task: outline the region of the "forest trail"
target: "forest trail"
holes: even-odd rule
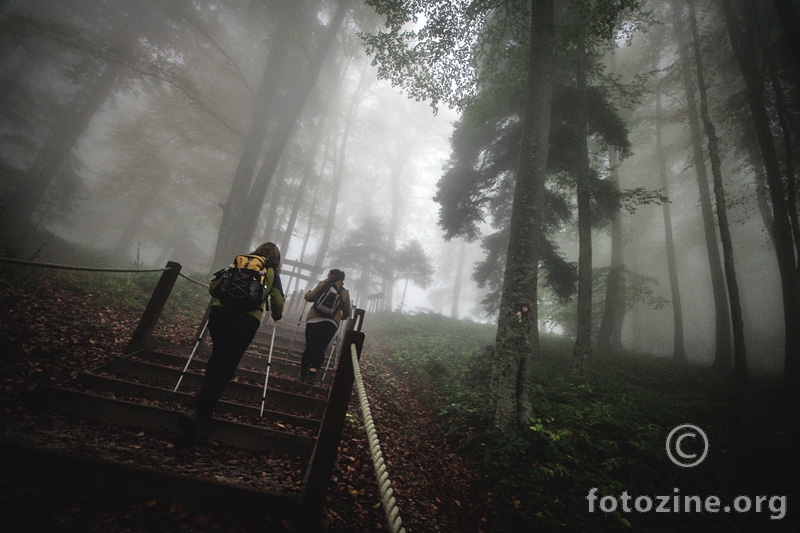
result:
[[[3,287],[0,297],[0,343],[8,349],[2,364],[2,444],[8,453],[0,482],[0,513],[11,524],[57,527],[63,530],[136,531],[153,530],[206,531],[220,527],[227,531],[293,531],[294,523],[283,513],[273,513],[246,491],[223,497],[225,482],[280,494],[272,503],[279,509],[297,489],[305,467],[304,461],[281,449],[251,449],[225,441],[225,432],[210,436],[208,444],[187,450],[175,445],[175,435],[164,427],[136,431],[114,423],[113,416],[135,416],[116,413],[105,419],[85,420],[35,401],[43,390],[56,390],[94,374],[93,369],[148,364],[118,357],[139,317],[134,314],[121,313],[44,282],[35,295],[24,289]],[[408,531],[480,531],[480,518],[469,467],[449,449],[445,438],[437,429],[423,399],[426,393],[405,377],[402,369],[391,368],[378,347],[362,356],[362,369],[371,409],[403,523]],[[328,531],[373,531],[387,528],[356,397],[353,392],[322,521]],[[95,474],[103,483],[74,483],[88,477],[85,464],[55,459],[34,469],[25,466],[23,445],[52,447],[69,458],[92,457],[174,474],[163,478],[145,476],[128,486],[110,490],[106,474]],[[197,326],[189,323],[155,333],[160,344],[178,346],[183,353],[192,349],[185,333]],[[300,386],[278,364],[270,378],[275,390],[294,391]],[[174,477],[211,480],[211,484],[183,484],[176,489],[180,498],[166,491],[166,480]],[[240,427],[237,417],[252,419],[252,414],[232,412],[222,416],[231,427]],[[284,413],[284,419],[271,422],[285,428],[304,424],[300,419],[291,420],[292,413]],[[69,400],[57,395],[48,398],[65,408]],[[171,383],[181,367],[174,362],[169,373]],[[237,501],[236,505],[213,505],[212,501]],[[237,379],[237,385],[246,388],[247,375]],[[52,478],[55,471],[68,473],[59,480]],[[148,377],[139,374],[135,381],[148,381]],[[159,404],[157,397],[143,403]],[[262,327],[261,337],[271,328]]]

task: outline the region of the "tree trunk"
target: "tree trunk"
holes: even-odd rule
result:
[[[276,179],[271,191],[268,208],[266,212],[266,220],[260,241],[263,242],[267,241],[278,242],[280,234],[280,222],[279,207],[283,202],[283,190],[286,184],[288,163],[287,159],[282,157],[276,170]],[[280,248],[283,255],[284,249]]]
[[[233,213],[237,220],[233,225],[233,237],[228,241],[218,243],[218,256],[220,244],[224,250],[222,255],[226,257],[235,255],[236,251],[250,248],[259,217],[268,188],[284,150],[294,132],[304,106],[315,85],[325,60],[346,14],[354,0],[340,0],[335,14],[317,47],[307,67],[303,80],[295,94],[287,95],[289,99],[277,124],[259,172],[248,194],[241,213]]]
[[[694,0],[688,0],[690,25],[700,101],[700,111],[707,138],[709,155],[711,165],[720,235],[723,249],[723,261],[729,299],[733,332],[734,367],[739,386],[749,387],[750,379],[747,362],[743,320],[739,289],[735,269],[734,253],[728,220],[717,134],[708,109],[708,99],[695,13]]]
[[[763,160],[760,154],[754,153],[758,150],[750,145],[751,154],[750,159],[754,174],[754,179],[756,191],[756,200],[760,215],[768,234],[773,250],[776,246],[774,235],[772,231],[774,220],[773,214],[771,208],[765,173],[763,165]]]
[[[604,303],[604,309],[598,333],[597,344],[598,354],[609,355],[615,351],[622,351],[621,334],[625,310],[625,268],[623,260],[623,242],[622,219],[619,209],[613,215],[610,234],[611,239],[611,257],[610,266],[606,281],[606,291]],[[610,146],[608,150],[609,163],[611,179],[616,191],[620,191],[619,160],[616,147]],[[613,47],[609,60],[609,69],[613,75],[616,70],[616,56]]]
[[[665,244],[673,313],[673,360],[679,363],[685,363],[687,358],[685,349],[682,312],[682,306],[677,269],[677,265],[671,217],[670,203],[666,202],[662,205],[665,233]],[[656,139],[656,153],[658,161],[660,179],[664,195],[669,197],[669,185],[667,175],[667,167],[662,140],[662,131],[661,94],[659,89],[656,94],[656,115],[655,119]]]
[[[334,224],[335,224],[341,186],[344,178],[346,153],[351,131],[356,121],[358,107],[363,98],[363,94],[369,84],[365,68],[361,73],[358,86],[352,97],[352,101],[344,122],[344,129],[342,133],[333,179],[333,188],[330,201],[328,214],[324,228],[323,238],[318,249],[315,261],[315,267],[321,270],[329,247]]]
[[[579,374],[584,374],[591,358],[592,342],[592,240],[590,166],[588,148],[588,131],[587,118],[585,47],[580,43],[577,48],[578,59],[576,78],[578,95],[573,105],[578,109],[575,113],[578,123],[574,126],[579,129],[576,137],[578,141],[578,149],[575,157],[578,166],[576,179],[577,185],[578,233],[579,246],[576,338],[573,351],[573,370]]]
[[[67,108],[58,121],[52,133],[42,147],[33,163],[26,173],[24,192],[17,200],[9,204],[9,219],[19,221],[29,221],[45,197],[46,190],[55,181],[62,167],[94,116],[111,93],[116,81],[124,69],[120,63],[112,63],[105,67],[99,76],[86,84],[77,97]]]
[[[308,184],[315,177],[315,165],[317,153],[324,129],[324,124],[327,117],[323,116],[316,125],[313,138],[307,154],[305,156],[305,163],[301,180],[295,195],[290,214],[287,221],[286,228],[281,244],[281,249],[283,254],[289,253],[288,251],[299,211],[304,199]]]
[[[674,28],[677,34],[680,65],[683,80],[690,131],[694,165],[698,187],[708,257],[715,311],[715,354],[712,367],[719,371],[728,371],[732,366],[732,354],[730,313],[723,270],[717,240],[716,230],[702,144],[702,136],[690,66],[687,38],[683,29],[683,22],[680,15],[680,4],[673,0]]]
[[[747,91],[747,98],[764,163],[772,206],[774,220],[771,230],[774,237],[776,255],[780,274],[784,313],[785,341],[784,390],[795,403],[800,401],[800,292],[787,205],[779,162],[764,99],[763,85],[757,60],[758,44],[756,39],[749,39],[741,27],[733,10],[730,0],[722,0],[722,6],[733,52],[742,72]],[[753,29],[755,22],[755,4],[744,2],[744,23],[749,29],[748,34],[752,37],[755,33]]]
[[[604,309],[598,333],[597,344],[597,352],[602,355],[609,355],[614,351],[621,350],[621,328],[624,311],[624,271],[621,215],[619,211],[614,214],[611,224],[611,260],[606,282],[606,291],[604,303]],[[615,147],[609,147],[608,151],[611,170],[611,176],[616,190],[620,190],[617,153]]]
[[[778,12],[785,35],[789,44],[798,74],[800,74],[800,20],[791,0],[773,0],[773,4]]]
[[[465,259],[466,251],[466,242],[462,240],[459,244],[459,248],[457,262],[456,274],[454,282],[453,297],[451,312],[451,317],[455,319],[459,319],[459,304]]]
[[[552,0],[531,0],[531,36],[529,66],[525,113],[510,223],[510,237],[505,269],[490,387],[491,404],[494,427],[503,430],[526,426],[531,415],[530,388],[530,358],[539,352],[537,294],[537,281],[542,215],[542,201],[548,156],[553,76],[554,18]]]
[[[402,314],[405,298],[407,292],[407,288],[409,283],[410,277],[406,278],[400,304],[399,307],[399,313]]]
[[[791,114],[784,93],[781,81],[776,71],[773,58],[766,57],[771,84],[775,98],[775,104],[778,121],[783,138],[784,152],[784,159],[786,167],[787,184],[786,188],[788,213],[794,239],[795,253],[795,259],[797,266],[800,252],[800,222],[798,216],[795,165],[794,160],[793,137],[790,124]]]
[[[220,224],[212,269],[216,269],[230,262],[231,258],[238,252],[226,244],[232,240],[253,181],[253,176],[258,160],[276,104],[274,96],[278,93],[280,82],[284,77],[288,50],[288,42],[292,27],[291,22],[296,14],[299,4],[295,4],[293,9],[286,11],[281,10],[281,17],[276,26],[276,33],[271,45],[266,64],[254,99],[250,129],[245,139],[243,148],[227,199],[223,207],[222,219]]]
[[[400,225],[404,198],[403,191],[407,190],[408,182],[403,182],[402,177],[407,159],[406,155],[401,152],[400,157],[392,158],[390,170],[391,203],[389,227],[388,230],[388,251],[391,257],[396,253],[397,243],[397,236]],[[393,301],[394,279],[395,273],[393,260],[388,260],[386,266],[386,271],[384,275],[384,309],[391,311],[393,306]],[[396,156],[399,154],[392,154]]]

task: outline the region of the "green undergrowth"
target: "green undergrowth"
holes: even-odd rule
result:
[[[757,386],[748,391],[736,387],[734,380],[698,366],[680,366],[667,359],[639,354],[623,354],[594,361],[584,377],[572,374],[571,341],[556,337],[542,338],[542,356],[532,364],[530,391],[533,415],[524,429],[499,435],[490,427],[489,384],[494,327],[428,314],[415,316],[381,315],[370,317],[367,333],[393,368],[404,371],[417,382],[455,448],[479,467],[482,475],[477,487],[486,505],[487,530],[506,531],[518,526],[523,531],[663,531],[686,530],[740,531],[798,531],[798,463],[792,437],[791,412],[785,408],[778,390]],[[676,466],[666,453],[666,439],[673,427],[691,423],[704,431],[710,443],[705,461],[692,468]],[[675,496],[683,507],[687,496],[720,497],[719,512],[674,512]],[[703,454],[699,435],[683,439],[683,452]],[[636,512],[635,501],[646,495],[654,505],[649,512]],[[734,504],[738,496],[747,496],[751,505],[750,512],[738,512]],[[669,497],[669,512],[656,512],[660,496]],[[591,513],[587,496],[594,487],[597,498]],[[603,512],[599,501],[605,496],[615,496],[602,502],[612,512]],[[756,496],[770,497],[760,502],[761,512],[756,512]],[[738,509],[743,509],[748,500],[740,499]],[[648,501],[641,499],[642,510]]]

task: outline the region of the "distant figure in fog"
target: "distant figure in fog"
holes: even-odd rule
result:
[[[342,270],[332,269],[325,280],[321,281],[312,290],[307,292],[304,297],[307,302],[314,302],[306,318],[306,324],[305,335],[306,345],[302,356],[299,380],[305,382],[312,382],[316,380],[318,371],[323,361],[326,349],[336,332],[342,319],[350,317],[351,309],[349,293],[343,286],[345,274]]]
[[[213,346],[201,389],[187,413],[181,416],[180,422],[182,443],[189,446],[196,444],[199,434],[204,432],[213,410],[224,389],[232,378],[245,352],[254,338],[261,323],[268,299],[272,319],[276,321],[281,320],[284,304],[284,297],[279,276],[281,256],[278,248],[273,242],[267,242],[260,245],[250,254],[236,256],[230,267],[245,268],[262,272],[261,282],[265,289],[263,299],[256,309],[248,311],[239,310],[224,304],[217,298],[212,302],[208,321],[208,326]],[[208,290],[215,284],[213,279]]]

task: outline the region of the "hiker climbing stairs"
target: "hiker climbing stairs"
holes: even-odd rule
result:
[[[88,484],[109,490],[191,502],[207,501],[209,505],[254,505],[279,517],[306,520],[312,525],[319,520],[354,379],[349,355],[355,345],[359,354],[364,335],[354,329],[363,323],[363,311],[357,309],[354,317],[346,321],[329,347],[320,376],[313,384],[297,380],[304,343],[304,323],[296,303],[287,302],[287,309],[294,309],[295,315],[263,324],[216,406],[201,452],[179,446],[179,420],[200,388],[210,352],[210,340],[201,335],[193,348],[173,346],[151,346],[146,336],[128,344],[138,348],[109,358],[101,365],[76,374],[69,383],[39,386],[31,392],[31,400],[49,419],[47,426],[4,426],[2,468],[7,472],[46,483]],[[198,456],[218,456],[217,469],[226,473],[209,478],[207,464],[196,464]],[[147,448],[161,450],[157,457],[143,455],[135,442],[149,441]],[[341,352],[347,369],[343,380],[336,380]],[[65,445],[73,429],[78,442]]]

